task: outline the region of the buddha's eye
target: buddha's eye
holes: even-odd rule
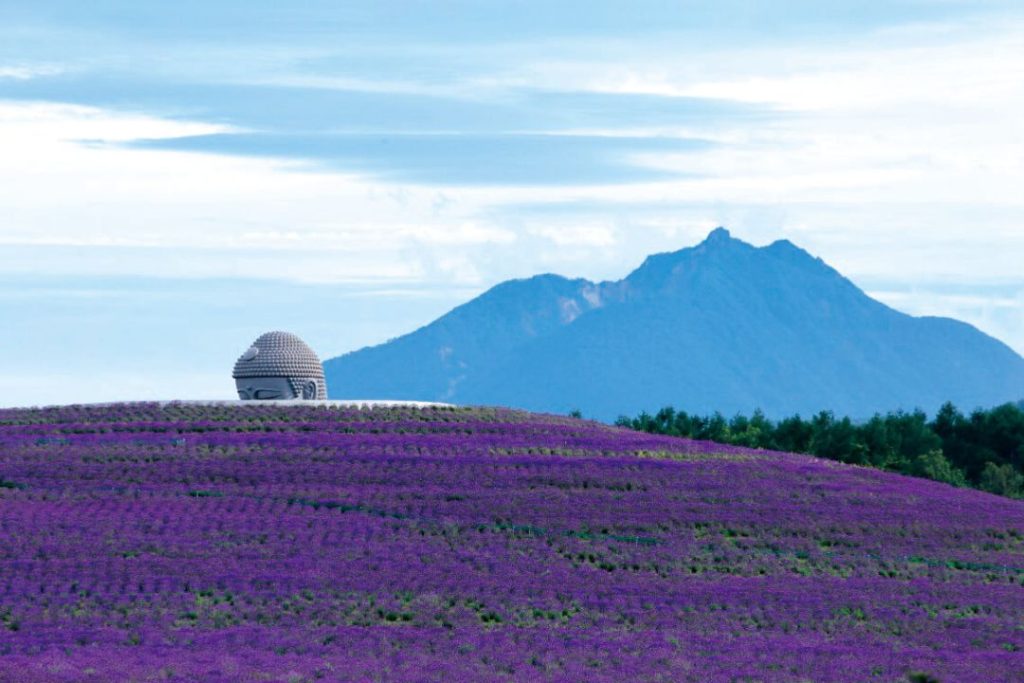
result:
[[[254,393],[254,398],[256,399],[263,400],[276,399],[281,397],[281,391],[274,389],[257,389]]]

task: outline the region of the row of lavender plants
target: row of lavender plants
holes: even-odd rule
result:
[[[365,680],[807,681],[1019,680],[1024,666],[1024,503],[983,493],[814,458],[644,434],[579,420],[490,408],[366,409],[251,405],[127,404],[0,411],[0,680],[35,681],[268,680],[272,681]]]

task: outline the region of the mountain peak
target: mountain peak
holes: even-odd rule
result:
[[[689,278],[699,271],[718,270],[743,270],[746,263],[759,252],[755,247],[739,239],[734,238],[725,227],[716,227],[700,244],[675,251],[649,255],[640,266],[625,278],[633,292],[663,293],[667,290],[679,290],[682,278]]]
[[[705,244],[719,244],[731,241],[733,240],[732,236],[729,230],[721,226],[719,226],[712,230],[704,241]]]

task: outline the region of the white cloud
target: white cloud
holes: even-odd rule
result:
[[[814,67],[794,72],[681,84],[672,90],[675,95],[718,98],[747,102],[768,103],[793,111],[861,113],[869,114],[897,106],[931,105],[946,110],[983,110],[988,103],[1020,99],[1024,73],[1024,43],[1021,26],[1011,25],[981,39],[973,36],[949,43],[850,51],[826,56]],[[765,55],[767,64],[778,64],[778,60]]]
[[[369,278],[405,280],[422,276],[432,265],[424,262],[433,249],[485,248],[515,242],[515,232],[482,220],[438,190],[376,183],[351,175],[313,171],[296,162],[123,148],[106,144],[82,144],[83,140],[103,143],[224,132],[223,126],[60,104],[0,102],[0,202],[5,208],[5,220],[0,229],[0,245],[31,247],[93,247],[78,260],[55,257],[47,264],[30,264],[42,271],[103,272],[203,276],[260,275],[310,281],[355,281]],[[156,248],[194,253],[189,259],[159,259],[137,254],[138,262],[124,262],[116,253],[97,248]],[[290,256],[266,256],[270,250],[297,252]],[[20,264],[8,262],[3,270],[19,270]],[[460,267],[461,279],[468,277],[468,268]]]
[[[568,247],[609,247],[615,245],[618,241],[618,235],[613,223],[609,220],[592,222],[585,218],[576,217],[571,223],[557,222],[548,222],[544,224],[537,224],[527,228],[527,233],[545,238],[557,246]]]
[[[49,76],[58,74],[64,72],[64,67],[50,64],[33,64],[29,65],[0,65],[0,79],[26,80],[42,76]]]

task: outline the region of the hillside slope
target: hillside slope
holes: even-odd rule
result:
[[[1024,504],[973,491],[787,454],[746,450],[620,430],[591,422],[496,409],[347,409],[291,406],[132,404],[119,406],[0,411],[0,680],[34,681],[263,680],[450,680],[725,681],[745,680],[905,681],[916,672],[946,680],[1018,681],[1024,640]]]
[[[325,361],[330,394],[336,398],[374,396],[510,406],[561,413],[574,409],[603,420],[671,405],[693,412],[749,413],[758,408],[775,417],[828,410],[863,418],[878,411],[921,408],[932,412],[948,400],[966,409],[1017,400],[1024,389],[1024,359],[1004,344],[966,324],[951,319],[908,316],[873,300],[833,269],[786,240],[758,249],[718,229],[697,247],[652,256],[622,281],[595,283],[549,275],[503,283],[425,327],[390,342]]]

